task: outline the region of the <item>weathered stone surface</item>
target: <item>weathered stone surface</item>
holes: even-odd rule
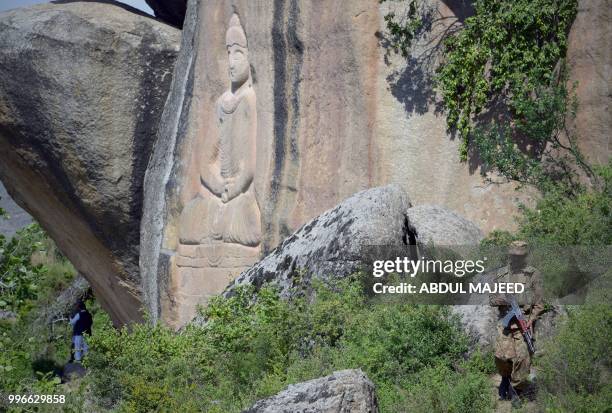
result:
[[[149,17],[131,12],[112,2],[59,2],[14,10],[0,14],[0,178],[15,201],[37,219],[79,271],[90,281],[97,296],[117,324],[139,319],[142,304],[138,261],[143,177],[172,76],[173,65],[178,52],[180,31]]]
[[[203,302],[236,275],[240,265],[211,269],[212,262],[239,261],[246,266],[253,257],[243,253],[241,246],[224,247],[225,253],[215,247],[188,247],[194,251],[180,252],[181,224],[212,219],[204,207],[193,208],[194,194],[201,190],[201,166],[214,166],[218,128],[214,120],[218,100],[229,88],[226,34],[231,16],[236,13],[245,32],[254,93],[257,97],[255,196],[261,217],[262,238],[259,253],[264,256],[304,223],[353,193],[373,186],[396,183],[408,189],[415,204],[437,204],[465,216],[484,231],[513,228],[518,202],[529,203],[532,193],[516,192],[511,184],[483,184],[478,162],[462,163],[459,159],[458,142],[447,133],[445,117],[435,109],[439,102],[431,82],[439,57],[439,39],[449,26],[459,24],[473,12],[469,1],[423,1],[429,17],[425,23],[429,34],[415,43],[408,59],[388,52],[384,38],[384,15],[392,8],[405,7],[407,2],[378,2],[371,0],[327,3],[325,9],[312,2],[298,0],[273,2],[234,0],[211,2],[193,0],[188,3],[182,49],[171,94],[162,119],[159,140],[147,173],[140,260],[148,306],[154,320],[162,318],[176,326],[188,318],[196,302]],[[573,40],[569,54],[578,67],[604,71],[604,81],[609,70],[605,45],[595,54],[581,54],[579,41]],[[596,124],[609,123],[607,88],[600,85],[584,89],[581,97],[597,116]],[[589,1],[584,1],[571,38],[580,38],[580,29],[600,7],[585,7]],[[421,237],[465,243],[481,236],[469,230],[464,240],[441,232]],[[188,271],[177,270],[179,256],[197,259],[199,265]],[[585,152],[594,154],[608,145],[599,133],[598,144]],[[608,25],[601,23],[599,42],[609,42]],[[462,223],[449,216],[446,228],[461,228]],[[596,18],[608,21],[606,12]],[[588,96],[599,96],[591,104]]]
[[[144,301],[154,320],[173,319],[187,301],[189,306],[224,288],[226,282],[257,257],[232,244],[220,257],[214,248],[194,248],[197,259],[237,258],[231,270],[199,271],[186,277],[174,270],[181,237],[180,222],[201,183],[197,165],[214,165],[218,128],[215,123],[219,97],[231,90],[226,34],[231,17],[236,13],[244,30],[256,113],[256,164],[252,187],[260,215],[261,239],[257,250],[258,258],[268,253],[301,225],[359,190],[394,183],[408,190],[415,205],[436,204],[461,214],[485,231],[512,227],[518,201],[529,201],[529,195],[515,192],[511,184],[483,185],[478,163],[460,163],[457,141],[447,133],[445,117],[436,110],[438,100],[431,81],[439,56],[439,35],[471,13],[469,2],[429,0],[422,3],[436,18],[425,21],[429,33],[415,44],[408,58],[386,53],[384,15],[392,8],[405,7],[409,2],[350,1],[330,0],[325,6],[306,0],[226,0],[214,2],[190,0],[185,18],[181,54],[147,173],[139,249],[137,230],[140,220],[142,171],[148,161],[180,32],[110,2],[60,2],[2,14],[0,46],[0,174],[17,201],[42,222],[63,251],[88,278],[115,320],[139,319],[138,309],[142,303],[140,285],[144,286]],[[609,13],[599,0],[584,0],[570,38],[569,57],[581,102],[577,124],[586,153],[603,161],[609,157],[609,46]],[[161,18],[180,18],[184,1],[151,2]],[[193,216],[210,219],[203,209],[192,208]]]
[[[353,274],[369,264],[365,261],[369,255],[363,252],[369,246],[379,246],[394,247],[400,249],[407,248],[408,234],[406,211],[410,206],[408,198],[402,188],[396,184],[362,191],[347,199],[334,208],[311,220],[284,241],[266,257],[242,273],[227,290],[225,294],[231,294],[232,289],[237,285],[250,284],[258,287],[267,282],[280,286],[281,296],[287,297],[295,279],[299,279],[301,283],[306,283],[312,278],[327,279],[340,278]]]
[[[141,227],[140,267],[143,278],[144,293],[149,312],[154,321],[162,319],[170,324],[176,324],[178,310],[169,315],[167,310],[162,318],[162,308],[174,307],[173,280],[170,271],[169,261],[178,243],[176,228],[168,228],[168,217],[178,214],[183,211],[174,204],[177,202],[176,187],[179,182],[176,169],[181,167],[180,158],[176,157],[174,151],[188,132],[187,119],[194,90],[194,65],[198,44],[196,37],[199,12],[199,1],[189,1],[184,23],[181,47],[181,52],[178,57],[169,94],[159,125],[158,138],[145,175],[144,186],[143,213]]]
[[[146,2],[153,10],[156,17],[168,23],[178,27],[182,27],[187,7],[187,0],[146,0]]]
[[[284,390],[276,395],[258,402],[242,413],[294,413],[298,412],[305,413],[375,413],[379,411],[374,385],[361,370],[341,370],[327,376],[289,386]]]
[[[246,34],[236,13],[230,20],[225,40],[230,66],[230,81],[227,90],[216,99],[214,115],[209,117],[208,133],[205,146],[216,149],[210,151],[194,150],[187,162],[186,189],[183,193],[184,206],[178,218],[178,242],[176,253],[170,257],[169,264],[172,281],[171,301],[164,301],[167,312],[177,313],[177,319],[170,324],[181,325],[189,321],[197,306],[210,296],[217,293],[233,278],[259,258],[262,242],[261,211],[259,206],[262,201],[255,189],[257,154],[257,110],[256,95],[253,87]]]
[[[483,233],[475,224],[454,212],[437,205],[418,205],[407,210],[408,225],[409,229],[415,236],[417,243],[424,244],[431,244],[441,246],[447,246],[460,245],[471,246],[478,245],[483,237]]]
[[[30,215],[15,203],[7,192],[3,184],[0,181],[0,208],[4,209],[7,213],[9,217],[0,217],[0,234],[4,235],[7,238],[11,238],[18,230],[31,223],[32,219]]]
[[[612,24],[612,11],[608,0],[579,0],[578,5],[578,13],[569,33],[567,58],[570,74],[569,83],[571,87],[577,81],[576,96],[579,103],[575,119],[570,126],[578,138],[578,145],[591,162],[605,164],[609,161],[611,153],[610,140],[610,128],[612,124],[612,117],[610,111],[610,105],[612,98],[610,87],[612,83]]]
[[[377,34],[384,30],[384,20],[389,4],[368,0],[347,2],[333,1],[322,8],[315,2],[294,0],[269,2],[237,0],[210,2],[194,0],[189,3],[183,34],[183,46],[176,70],[172,94],[161,121],[162,127],[145,183],[145,203],[142,230],[141,270],[146,280],[149,308],[154,319],[172,317],[180,305],[175,293],[202,297],[216,290],[220,275],[201,270],[198,276],[208,289],[200,293],[172,271],[179,246],[180,219],[201,182],[192,158],[209,158],[209,165],[213,165],[217,127],[214,122],[217,99],[228,90],[229,78],[225,37],[230,19],[236,12],[244,29],[257,104],[255,193],[261,215],[261,255],[267,254],[301,225],[354,193],[368,188],[394,183],[410,191],[410,197],[415,204],[435,203],[460,213],[486,231],[511,225],[517,194],[510,185],[485,185],[474,166],[459,162],[458,142],[447,135],[445,118],[435,112],[436,102],[430,78],[435,71],[432,62],[388,56]],[[415,48],[415,56],[428,52],[427,45],[452,23],[457,12],[462,19],[466,7],[453,5],[453,11],[441,1],[427,2],[442,17],[433,24],[431,36]],[[226,272],[228,279],[237,274]]]

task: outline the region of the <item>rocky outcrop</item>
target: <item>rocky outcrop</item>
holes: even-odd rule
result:
[[[63,1],[4,13],[0,18],[0,175],[12,196],[43,225],[62,250],[91,283],[97,295],[116,321],[140,320],[139,308],[144,304],[154,320],[184,320],[189,314],[174,317],[188,305],[187,313],[212,294],[220,292],[246,266],[267,255],[298,228],[351,195],[368,188],[392,184],[405,188],[416,205],[435,204],[461,214],[486,232],[512,228],[518,203],[530,198],[507,184],[483,185],[478,162],[464,163],[459,160],[458,140],[449,135],[432,82],[439,56],[439,39],[472,12],[468,2],[429,0],[421,3],[432,18],[425,21],[426,36],[416,40],[407,58],[389,52],[384,17],[392,9],[400,15],[410,2],[351,1],[329,0],[324,9],[312,1],[189,0],[183,22],[184,0],[148,1],[160,18],[177,25],[183,20],[182,47],[173,77],[180,31],[110,1],[96,2]],[[243,148],[242,136],[256,137],[257,159],[248,193],[252,216],[260,213],[261,240],[248,254],[236,254],[242,246],[224,245],[215,256],[217,245],[190,245],[182,258],[204,262],[215,271],[176,271],[184,210],[208,190],[202,185],[201,172],[214,164],[219,99],[230,89],[226,35],[232,21],[241,27],[240,41],[249,66],[250,126],[240,125],[229,147]],[[581,104],[576,123],[584,152],[602,162],[609,158],[609,81],[609,14],[600,1],[583,0],[571,34],[568,55]],[[212,214],[187,208],[192,216],[208,219]],[[464,224],[448,216],[448,225],[458,229]],[[175,78],[163,114],[162,110],[171,78]],[[441,236],[421,231],[420,241]],[[476,239],[476,233],[469,231],[466,240]],[[413,230],[418,234],[418,219],[414,218]],[[460,241],[455,235],[448,235],[447,241]],[[214,267],[230,258],[230,265]],[[145,167],[144,199],[141,191]],[[158,124],[158,140],[152,152]]]
[[[410,208],[407,212],[408,225],[409,229],[414,235],[416,242],[422,244],[427,245],[431,244],[439,246],[471,246],[478,245],[483,238],[483,233],[475,224],[454,212],[437,205],[420,205]]]
[[[276,395],[258,402],[242,413],[293,413],[297,412],[310,413],[378,413],[378,404],[375,392],[375,386],[365,375],[361,370],[341,370],[327,376],[289,386],[284,390]]]
[[[435,203],[462,214],[484,230],[511,226],[518,196],[511,185],[483,185],[477,170],[459,160],[458,142],[447,134],[445,118],[435,113],[435,95],[431,81],[435,68],[429,62],[390,55],[380,38],[390,4],[366,0],[347,2],[334,1],[322,9],[310,1],[269,2],[236,0],[210,2],[194,0],[189,3],[183,33],[183,45],[168,106],[164,112],[157,146],[147,173],[142,238],[141,270],[146,281],[149,310],[154,319],[177,320],[183,300],[204,302],[222,284],[216,270],[191,271],[187,276],[175,263],[182,260],[180,226],[186,210],[189,216],[206,213],[193,211],[194,200],[209,193],[199,173],[217,165],[213,160],[220,130],[214,114],[219,113],[217,103],[229,86],[226,34],[235,14],[243,28],[258,121],[245,128],[234,147],[241,147],[247,136],[257,136],[257,155],[253,184],[261,219],[260,258],[266,255],[303,224],[355,193],[368,188],[390,184],[402,185],[416,204]],[[431,36],[415,47],[415,56],[436,55],[432,43],[454,20],[463,18],[461,6],[448,7],[443,1],[426,2],[440,18],[432,22]],[[212,247],[197,245],[189,258],[204,261],[203,251]],[[224,272],[226,280],[237,277],[236,268]],[[213,258],[224,263],[234,252]]]
[[[180,28],[183,26],[187,5],[187,0],[146,0],[146,2],[153,10],[156,17],[168,23]]]
[[[11,311],[1,310],[0,311],[0,321],[2,321],[13,322],[17,320],[17,314]]]
[[[368,248],[381,246],[407,251],[410,236],[407,229],[406,212],[411,205],[408,197],[401,187],[393,185],[362,191],[350,197],[334,208],[311,220],[286,239],[266,257],[242,273],[228,288],[225,294],[230,294],[236,286],[248,284],[259,287],[268,282],[280,287],[281,295],[287,298],[296,281],[307,284],[312,278],[329,279],[346,277],[368,267]]]
[[[345,277],[361,270],[367,272],[371,271],[373,260],[394,259],[398,256],[446,256],[452,252],[456,257],[474,253],[482,237],[480,229],[463,217],[442,207],[428,205],[412,207],[407,195],[400,186],[391,185],[362,191],[350,197],[332,209],[311,220],[286,239],[267,256],[239,275],[223,294],[231,295],[233,290],[239,285],[253,285],[258,288],[267,283],[278,286],[282,297],[290,298],[294,286],[308,287],[312,279],[328,280]]]
[[[168,266],[169,259],[167,250],[177,243],[175,238],[168,246],[168,215],[178,215],[177,207],[170,202],[177,181],[175,169],[181,165],[174,163],[176,143],[188,134],[186,121],[191,100],[194,93],[194,60],[197,53],[196,27],[198,23],[200,1],[190,1],[184,22],[181,46],[165,108],[161,116],[157,141],[146,171],[143,188],[144,193],[141,229],[140,269],[143,279],[143,291],[149,312],[154,321],[163,320],[168,322],[171,317],[162,315],[163,301],[171,301],[172,289],[172,279]]]
[[[85,376],[87,372],[85,368],[81,363],[77,362],[72,362],[66,364],[62,369],[61,373],[61,377],[62,383],[66,383],[75,380],[77,380]]]
[[[131,12],[112,2],[57,2],[0,13],[0,178],[15,201],[38,221],[75,266],[90,282],[98,298],[117,324],[141,319],[141,280],[138,267],[140,222],[142,203],[142,183],[161,112],[166,99],[179,46],[180,31],[149,17]]]

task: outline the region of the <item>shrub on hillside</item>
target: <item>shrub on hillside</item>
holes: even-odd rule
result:
[[[230,298],[215,298],[204,312],[207,322],[202,326],[189,326],[178,334],[162,326],[140,325],[118,331],[113,329],[106,315],[97,314],[88,362],[92,395],[101,407],[122,409],[128,411],[149,411],[153,407],[170,410],[180,407],[182,411],[237,412],[259,399],[274,394],[290,383],[314,378],[343,368],[362,368],[378,387],[382,411],[393,412],[398,393],[408,394],[414,386],[419,386],[421,373],[430,370],[452,372],[467,348],[467,340],[456,321],[443,307],[404,305],[368,305],[360,283],[353,278],[330,286],[317,285],[315,300],[296,299],[292,301],[281,300],[273,287],[264,287],[255,297],[251,288],[241,288]],[[451,398],[449,405],[472,404],[474,399],[484,398],[488,388],[476,386],[485,377],[484,373],[473,371],[467,376],[456,373],[457,386],[445,390],[440,398]]]
[[[538,374],[538,381],[540,385],[539,403],[551,412],[573,412],[582,413],[607,411],[612,404],[612,358],[610,354],[612,339],[610,332],[612,328],[612,308],[607,301],[597,300],[582,306],[570,308],[567,321],[559,330],[558,334],[545,345],[542,358],[537,360]]]
[[[60,381],[56,376],[62,364],[69,359],[70,343],[70,328],[65,321],[52,326],[39,324],[34,321],[68,284],[75,276],[74,268],[57,250],[54,244],[37,224],[32,224],[19,231],[9,241],[0,235],[0,310],[7,310],[15,313],[15,319],[0,320],[0,389],[11,394],[47,394],[51,394]]]
[[[559,188],[553,188],[544,194],[537,202],[534,208],[522,207],[522,213],[518,218],[519,229],[514,234],[507,231],[493,231],[483,242],[484,246],[501,245],[509,245],[514,239],[524,239],[533,245],[571,246],[575,245],[592,246],[603,246],[612,245],[612,162],[606,166],[595,168],[598,179],[598,185],[590,189],[583,188],[574,196],[568,196]]]

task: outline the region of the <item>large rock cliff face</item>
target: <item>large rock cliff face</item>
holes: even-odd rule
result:
[[[507,184],[484,185],[478,163],[460,163],[457,142],[447,133],[445,116],[439,112],[431,79],[438,61],[440,35],[472,13],[468,1],[429,0],[421,3],[429,10],[428,34],[415,44],[408,59],[387,50],[384,16],[394,7],[405,7],[407,2],[316,0],[227,0],[217,1],[189,0],[183,17],[184,0],[148,1],[160,18],[183,27],[181,50],[177,57],[179,30],[108,1],[99,3],[65,1],[0,14],[0,177],[15,200],[40,222],[88,280],[117,323],[140,319],[139,307],[144,304],[154,320],[165,320],[177,326],[189,319],[196,305],[222,290],[237,275],[273,249],[301,225],[355,193],[371,187],[395,184],[405,189],[414,205],[435,204],[464,216],[485,233],[498,228],[512,228],[518,201],[530,199]],[[609,157],[609,14],[602,0],[583,0],[571,35],[568,55],[581,104],[575,126],[581,137],[581,145],[590,158],[604,163]],[[248,62],[247,105],[233,95],[228,71],[236,78],[239,67],[229,70],[228,45]],[[253,172],[238,182],[245,187],[235,192],[235,172],[246,169]],[[211,170],[224,180],[216,190],[208,181]],[[210,237],[196,237],[209,224]],[[249,232],[248,242],[237,235]],[[449,215],[449,223],[461,224]]]
[[[142,182],[161,112],[172,76],[173,65],[178,51],[180,33],[177,29],[109,2],[60,2],[0,13],[0,178],[14,199],[39,221],[74,265],[91,283],[96,295],[118,324],[141,319],[140,275],[138,266],[139,246],[139,229],[142,201]]]
[[[610,123],[609,101],[610,69],[610,37],[610,9],[606,0],[580,0],[578,14],[570,32],[568,58],[571,70],[570,83],[578,82],[577,97],[581,103],[574,128],[581,133],[580,146],[594,162],[606,163],[610,156],[609,132],[608,127]],[[155,0],[149,0],[148,4],[152,7],[158,17],[180,27],[185,17],[186,7],[186,0],[177,0],[162,2]],[[469,0],[443,0],[444,3],[460,21],[472,13]],[[418,69],[411,73],[418,75],[415,84],[425,80],[415,64],[418,59],[413,58],[411,67]],[[432,92],[426,88],[421,98]]]
[[[243,28],[256,103],[256,126],[251,126],[248,133],[231,137],[240,146],[249,132],[257,138],[256,171],[253,184],[261,217],[262,236],[258,254],[264,255],[305,222],[358,191],[375,186],[393,183],[405,188],[414,204],[435,203],[460,213],[486,231],[512,226],[517,194],[511,185],[484,185],[476,166],[460,163],[457,142],[447,135],[445,117],[435,111],[436,101],[431,82],[437,56],[432,43],[449,25],[463,18],[470,8],[431,1],[428,5],[439,18],[432,22],[431,34],[418,45],[408,60],[388,53],[380,34],[385,29],[384,16],[389,10],[373,0],[318,2],[296,0],[267,2],[229,1],[217,2],[190,1],[184,28],[183,48],[153,158],[147,172],[142,230],[141,270],[147,281],[145,288],[152,315],[180,323],[186,316],[183,312],[217,291],[217,286],[226,283],[244,270],[233,263],[222,263],[223,275],[212,261],[202,264],[215,270],[180,270],[182,259],[201,259],[198,252],[182,253],[180,228],[184,213],[207,188],[199,171],[214,166],[218,135],[223,133],[215,120],[218,100],[229,88],[226,34],[234,13]],[[211,249],[210,245],[198,244],[192,251]],[[257,257],[240,261],[247,266]],[[193,286],[209,284],[208,290]],[[228,248],[225,244],[213,248]]]

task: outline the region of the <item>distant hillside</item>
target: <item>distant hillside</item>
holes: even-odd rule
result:
[[[9,215],[9,219],[0,218],[0,233],[7,237],[12,237],[16,231],[32,222],[33,221],[32,217],[15,203],[7,192],[3,184],[0,182],[0,208],[4,209]]]

